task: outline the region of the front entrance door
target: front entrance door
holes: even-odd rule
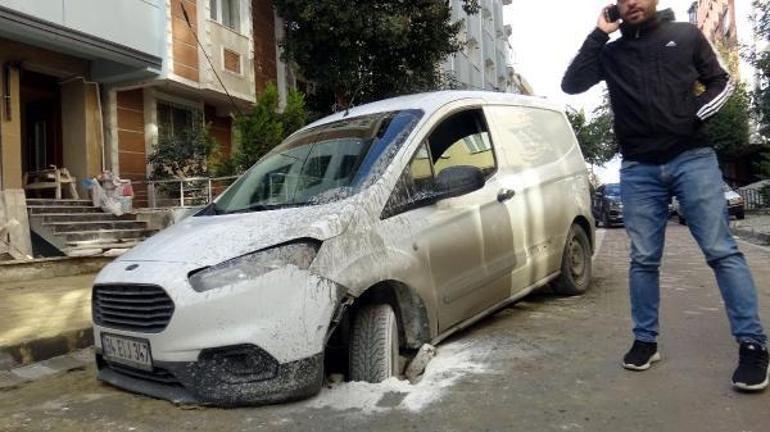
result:
[[[21,98],[22,165],[24,172],[35,171],[45,169],[52,164],[61,167],[63,158],[62,143],[60,90],[57,78],[29,71],[22,71],[21,78]]]

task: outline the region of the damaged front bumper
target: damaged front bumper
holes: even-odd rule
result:
[[[140,262],[117,262],[108,266],[96,279],[94,291],[94,332],[98,378],[120,388],[184,404],[207,404],[225,406],[267,404],[307,397],[319,392],[323,379],[323,352],[331,321],[345,291],[342,286],[308,271],[295,269],[276,270],[262,277],[202,293],[196,292],[190,287],[186,275],[195,267],[177,263]],[[152,316],[172,302],[171,314],[163,326],[144,331],[139,326],[157,318],[143,319],[141,314],[130,322],[124,316],[137,316],[136,305],[129,303],[126,310],[119,309],[125,302],[120,298],[111,303],[109,298],[133,292],[140,288],[152,290],[147,299],[163,298],[164,306],[150,305]],[[138,366],[116,356],[114,348],[110,357],[105,351],[105,338],[136,341],[146,348],[149,362]],[[118,320],[110,318],[114,312],[123,313]]]
[[[170,362],[156,361],[152,371],[145,371],[107,362],[100,350],[95,354],[99,379],[122,389],[170,401],[177,404],[194,404],[224,406],[258,405],[276,403],[307,398],[319,392],[323,382],[323,353],[288,363],[267,363],[250,371],[238,370],[241,366],[231,364],[244,360],[230,360],[225,356],[219,359],[202,355],[202,360],[195,362]]]

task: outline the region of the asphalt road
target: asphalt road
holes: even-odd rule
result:
[[[595,260],[595,278],[591,291],[582,297],[560,298],[544,290],[502,311],[439,346],[439,355],[430,365],[425,378],[416,385],[393,381],[378,385],[351,383],[333,386],[311,400],[288,405],[224,410],[192,407],[178,407],[164,401],[128,394],[96,382],[93,367],[43,379],[0,394],[0,431],[164,431],[345,430],[494,431],[770,431],[770,393],[750,395],[733,392],[729,380],[737,359],[737,346],[733,343],[714,278],[685,227],[671,224],[669,228],[662,282],[662,332],[660,347],[663,360],[647,372],[638,373],[622,370],[619,360],[632,341],[627,296],[627,241],[623,229],[602,230],[603,242]],[[758,281],[763,321],[770,323],[770,249],[741,243]]]

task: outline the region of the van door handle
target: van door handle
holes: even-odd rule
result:
[[[502,189],[498,192],[497,199],[498,201],[502,203],[511,199],[515,196],[515,191],[510,189]]]

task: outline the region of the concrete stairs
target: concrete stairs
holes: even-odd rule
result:
[[[129,249],[158,231],[150,229],[145,221],[137,221],[135,215],[128,214],[119,217],[103,212],[88,200],[27,199],[27,205],[31,230],[65,255],[70,256],[92,255],[102,253],[112,249]]]

